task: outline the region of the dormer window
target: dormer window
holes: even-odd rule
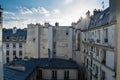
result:
[[[13,36],[12,39],[14,42],[16,40],[16,36]]]
[[[9,40],[11,38],[8,36],[6,36],[6,40]]]
[[[104,14],[100,15],[99,19],[101,20],[101,18],[102,20],[104,15],[102,15]]]
[[[24,36],[21,36],[20,34],[19,39],[20,41],[24,40]]]

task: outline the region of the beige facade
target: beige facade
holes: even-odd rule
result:
[[[28,25],[27,33],[26,48],[26,54],[24,55],[28,56],[29,59],[30,57],[37,58],[49,58],[47,57],[54,58],[52,57],[56,58],[60,58],[67,59],[72,58],[74,51],[74,46],[75,48],[74,41],[74,29],[70,26],[52,26],[48,23],[45,23],[45,25],[31,24]],[[50,49],[50,53],[49,51]]]
[[[64,75],[65,77],[64,73],[65,71],[69,71],[69,80],[78,80],[78,73],[77,69],[42,69],[43,75],[42,73],[43,77],[42,75],[43,79],[48,80],[52,80],[52,71],[57,71],[57,80],[64,80]]]

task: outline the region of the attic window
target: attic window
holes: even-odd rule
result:
[[[16,40],[16,36],[14,36],[13,35],[12,40]]]
[[[101,18],[102,20],[104,15],[102,15],[104,14],[100,15],[99,19],[101,20]]]
[[[66,35],[68,35],[68,31],[66,31]]]
[[[6,36],[6,39],[9,40],[11,38],[8,36]]]

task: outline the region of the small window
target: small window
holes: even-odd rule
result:
[[[67,36],[69,34],[67,30],[66,33]]]
[[[6,60],[7,64],[9,61],[9,57],[7,57]]]
[[[6,51],[6,55],[9,56],[9,51]]]
[[[6,36],[6,40],[9,40],[11,38],[8,36]]]
[[[16,56],[16,51],[13,51],[13,56]]]
[[[16,48],[16,44],[14,42],[13,44],[13,48]]]
[[[57,79],[57,71],[52,71],[52,79]]]
[[[22,51],[19,51],[19,56],[22,56]]]
[[[102,79],[100,80],[105,80],[105,73],[106,72],[102,71]]]
[[[64,80],[69,80],[69,71],[64,71]]]
[[[7,43],[6,46],[6,48],[9,48],[9,43]]]
[[[19,43],[19,48],[22,48],[22,43]]]
[[[16,36],[13,36],[12,39],[14,42],[16,40]]]

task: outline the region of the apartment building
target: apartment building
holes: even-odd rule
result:
[[[74,45],[73,41],[74,43],[74,28],[71,26],[59,26],[58,22],[57,24],[56,22],[55,26],[50,25],[49,23],[45,23],[44,25],[36,24],[28,24],[27,33],[26,51],[26,54],[25,55],[29,57],[27,58],[49,58],[47,57],[52,58],[57,58],[68,59],[72,58],[73,54]]]
[[[21,58],[19,59],[24,59],[25,50],[26,50],[25,46],[26,44],[27,30],[25,29],[18,29],[15,27],[12,29],[5,29],[4,27],[2,31],[3,33],[2,37],[3,35],[3,63],[7,63],[16,59]]]
[[[0,80],[3,80],[3,56],[2,43],[2,16],[3,10],[0,5]]]
[[[76,31],[77,41],[79,44],[77,43],[77,46],[76,50],[77,48],[76,55],[83,57],[81,59],[76,56],[76,62],[82,66],[85,70],[85,80],[115,80],[116,78],[116,54],[117,56],[116,49],[116,16],[115,12],[116,12],[115,4],[113,0],[111,0],[110,3],[110,7],[104,10],[94,10],[93,15],[90,16],[90,12],[88,11],[86,14],[86,18],[83,18],[79,20],[76,24]],[[79,47],[80,45],[80,49]]]

